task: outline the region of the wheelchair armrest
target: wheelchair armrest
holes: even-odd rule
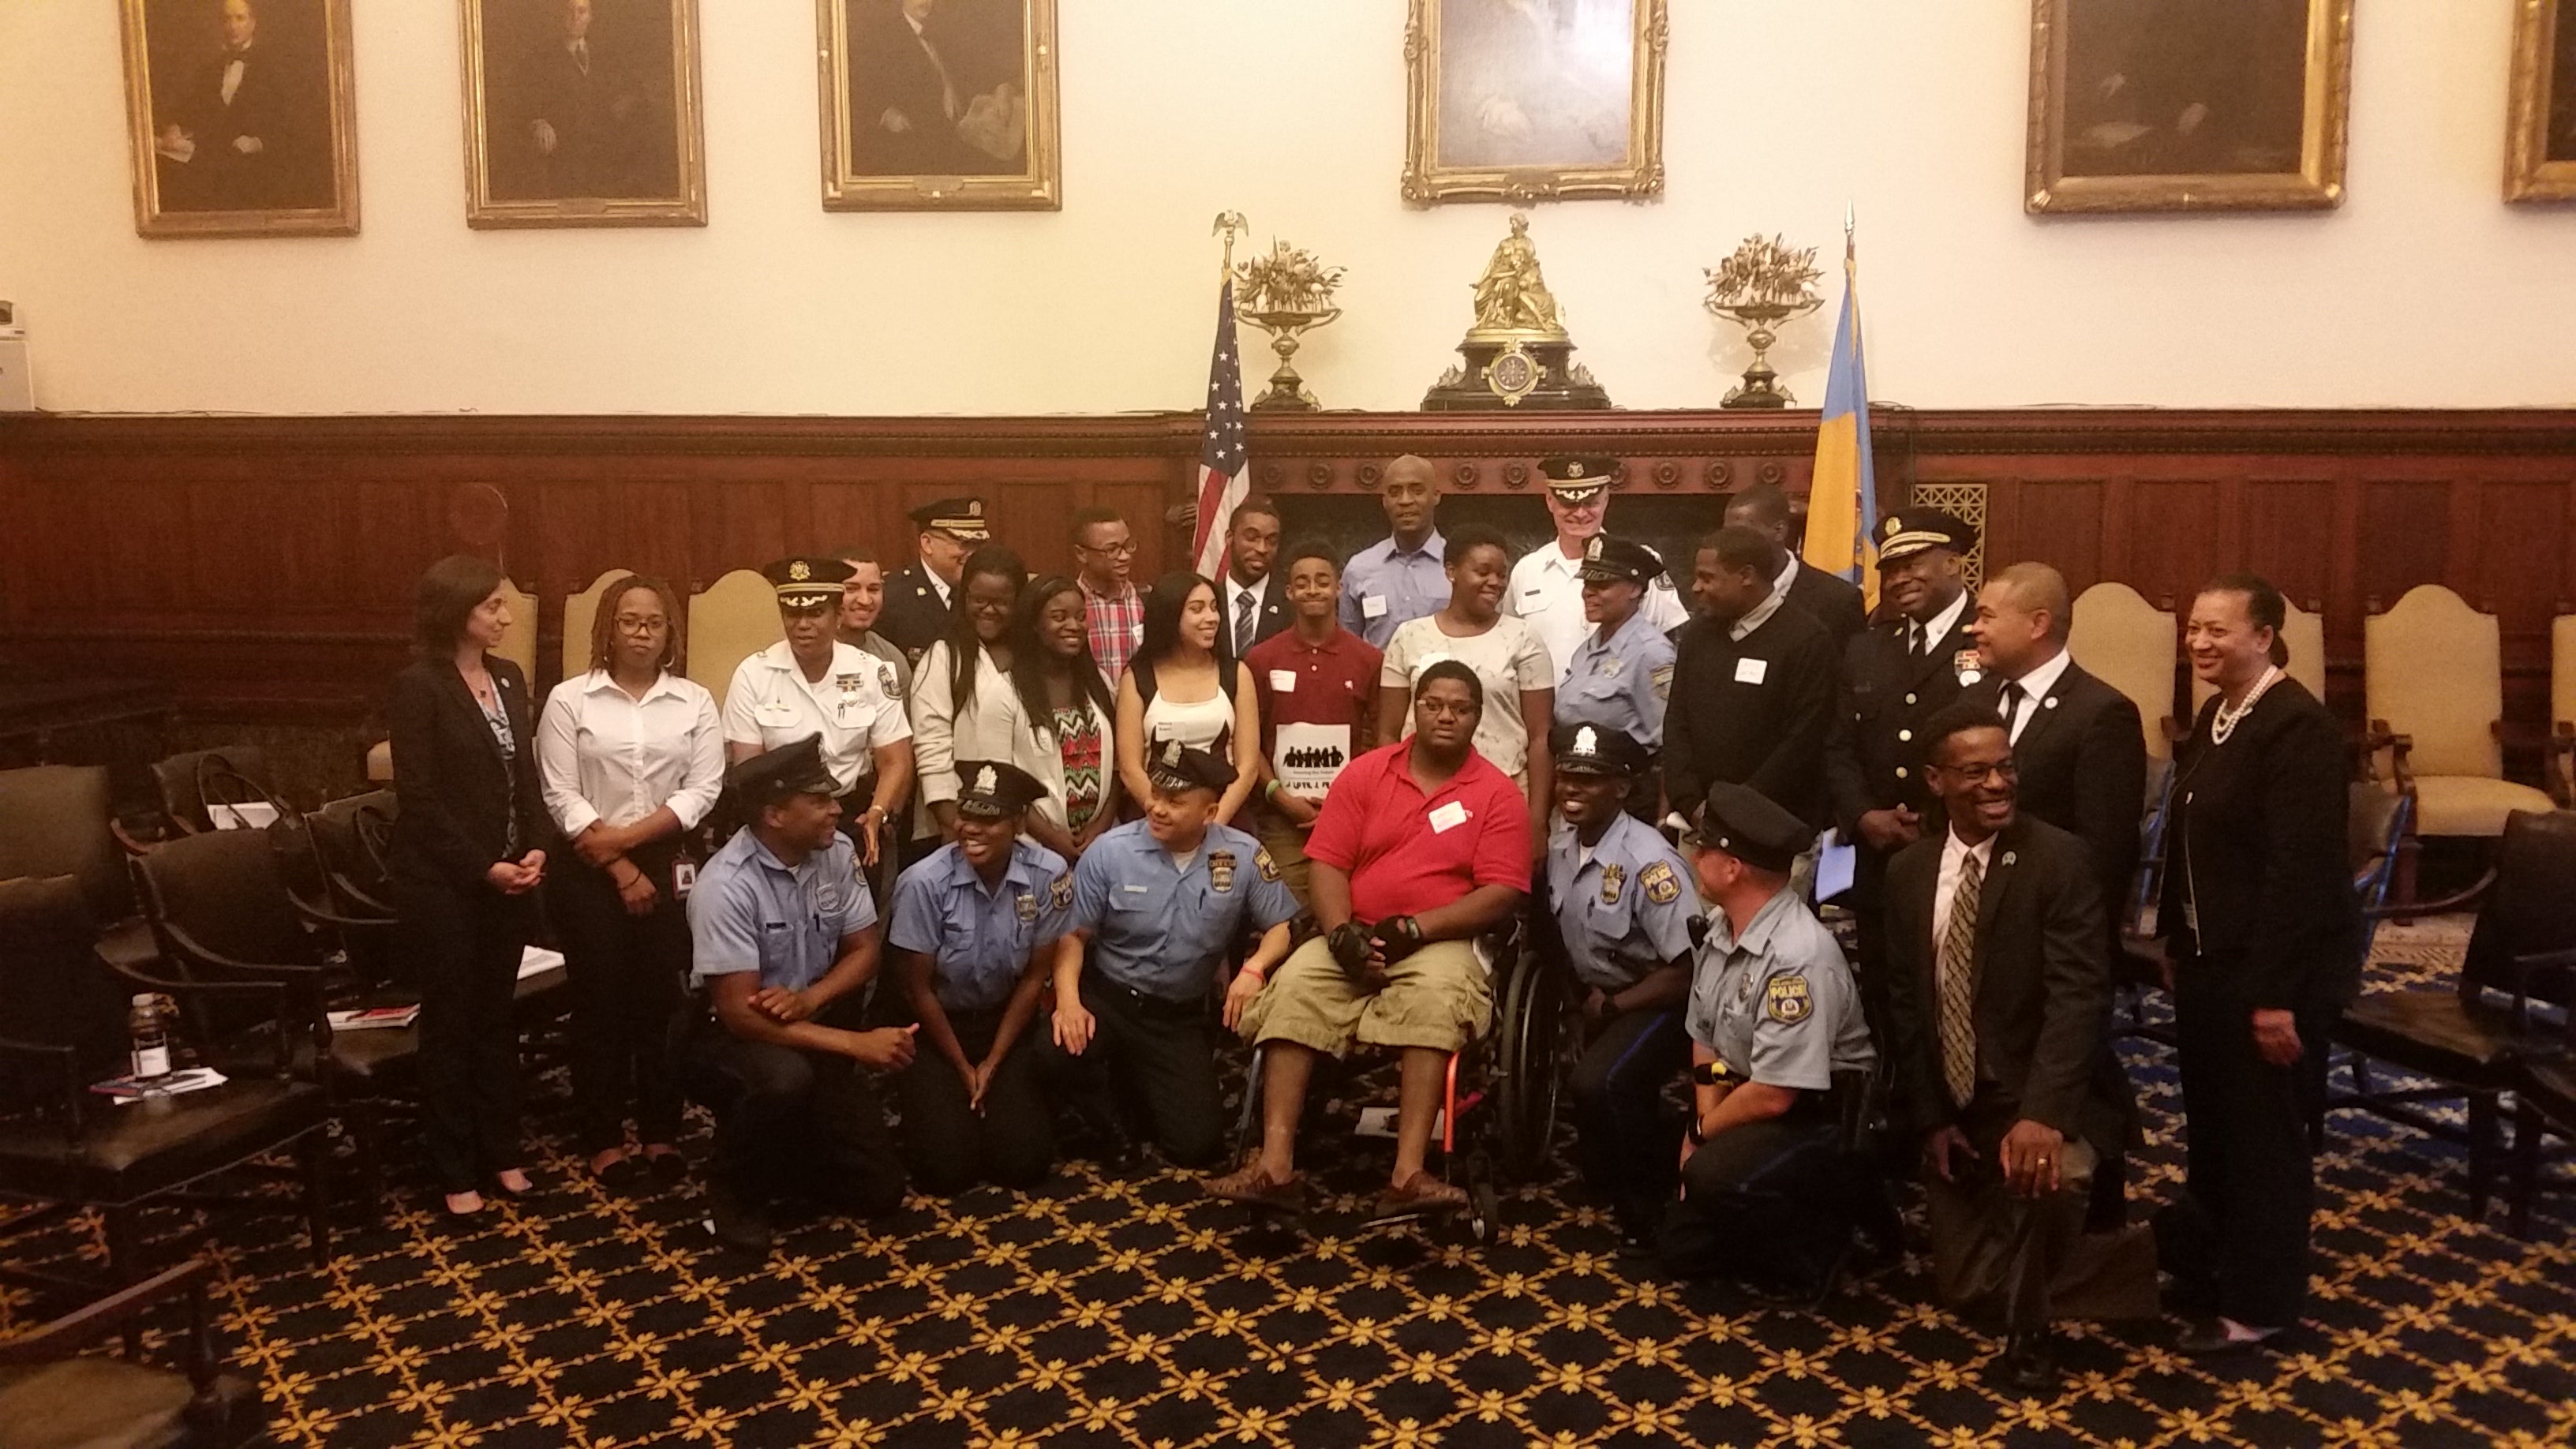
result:
[[[183,1263],[0,1343],[0,1366],[28,1366],[66,1359],[127,1327],[161,1302],[183,1293],[190,1299],[191,1329],[186,1339],[191,1381],[211,1380],[210,1352],[206,1342],[205,1283],[211,1271],[205,1260],[192,1257]]]
[[[2437,900],[2408,902],[2387,902],[2364,909],[2365,918],[2373,921],[2444,914],[2464,909],[2475,903],[2494,887],[2498,876],[2497,870],[2491,868],[2463,890]]]

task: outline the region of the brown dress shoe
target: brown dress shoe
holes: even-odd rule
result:
[[[1388,1221],[1465,1209],[1469,1201],[1466,1191],[1423,1170],[1418,1170],[1402,1184],[1382,1191],[1376,1201],[1371,1221]]]
[[[1306,1187],[1302,1175],[1294,1174],[1283,1180],[1271,1177],[1257,1159],[1230,1174],[1206,1181],[1207,1191],[1217,1198],[1259,1207],[1291,1212],[1302,1211],[1306,1204]]]

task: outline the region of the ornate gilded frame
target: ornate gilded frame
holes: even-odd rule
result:
[[[334,205],[320,208],[174,212],[163,210],[156,154],[146,0],[121,0],[121,25],[137,232],[148,238],[303,236],[349,236],[360,231],[350,0],[322,0],[326,34],[327,89],[330,103]]]
[[[2134,175],[2069,175],[2064,171],[2067,10],[2079,0],[2034,0],[2026,164],[2026,210],[2032,214],[2332,209],[2343,202],[2349,100],[2353,0],[2309,0],[2303,91],[2304,107],[2300,168],[2295,172]]]
[[[862,175],[853,172],[849,101],[848,9],[853,0],[818,0],[822,206],[825,211],[913,210],[1062,210],[1057,0],[1022,0],[1024,32],[1029,42],[1022,82],[1028,103],[1026,142],[1030,170],[1014,176]]]
[[[1401,195],[1415,204],[1499,201],[1517,205],[1549,199],[1645,198],[1661,194],[1666,180],[1662,158],[1665,64],[1669,33],[1668,0],[1634,0],[1630,127],[1627,165],[1603,168],[1533,166],[1504,168],[1451,167],[1440,164],[1439,105],[1441,0],[1411,0],[1404,45],[1408,74],[1408,141]]]
[[[2510,202],[2576,201],[2576,160],[2549,160],[2547,130],[2553,103],[2553,60],[2561,14],[2561,0],[2518,0],[2510,88],[2505,196]]]
[[[657,197],[591,197],[520,200],[497,199],[492,192],[484,0],[460,0],[467,225],[479,229],[647,226],[703,226],[708,222],[699,50],[698,0],[667,0],[672,16],[672,90],[678,164],[676,194]]]

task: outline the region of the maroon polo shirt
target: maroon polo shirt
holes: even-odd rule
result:
[[[1242,658],[1253,671],[1262,724],[1264,756],[1274,754],[1278,724],[1349,725],[1357,734],[1374,715],[1382,653],[1359,635],[1338,626],[1321,646],[1309,646],[1291,628],[1254,645]]]
[[[1306,848],[1309,858],[1338,867],[1350,875],[1354,917],[1366,924],[1454,904],[1477,886],[1501,885],[1526,893],[1531,879],[1530,821],[1526,798],[1511,779],[1471,749],[1464,767],[1427,797],[1411,778],[1411,739],[1368,752],[1346,766],[1330,791]]]

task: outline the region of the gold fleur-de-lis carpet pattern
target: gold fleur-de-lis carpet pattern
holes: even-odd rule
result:
[[[1495,1240],[1479,1246],[1458,1231],[1360,1228],[1391,1144],[1348,1133],[1357,1103],[1388,1086],[1378,1071],[1351,1077],[1311,1142],[1308,1165],[1339,1198],[1293,1233],[1205,1199],[1195,1176],[1149,1167],[1118,1175],[1077,1159],[1029,1195],[986,1188],[949,1204],[918,1197],[878,1225],[822,1216],[786,1230],[772,1259],[756,1266],[711,1245],[695,1184],[616,1198],[580,1177],[560,1098],[538,1092],[543,1192],[451,1232],[417,1190],[380,1225],[343,1231],[328,1269],[314,1271],[293,1218],[227,1219],[212,1235],[222,1349],[262,1384],[284,1445],[1440,1445],[2484,1445],[2576,1442],[2576,1259],[2568,1198],[2545,1203],[2538,1244],[2508,1237],[2501,1202],[2470,1223],[2458,1149],[2356,1112],[2335,1114],[2321,1168],[2312,1318],[2281,1353],[2207,1364],[2172,1351],[2173,1323],[2069,1333],[2058,1392],[2024,1400],[1983,1377],[2000,1343],[1935,1305],[1920,1255],[1848,1285],[1815,1313],[1764,1307],[1725,1287],[1678,1285],[1616,1260],[1612,1227],[1566,1172],[1506,1191]],[[2150,1144],[2133,1165],[2133,1214],[2171,1196],[2179,1176],[2178,1090],[2161,1048],[2125,1043],[2149,1121]],[[2385,932],[2374,988],[2434,980],[2457,961],[2461,929],[2450,921]],[[28,1237],[10,1251],[21,1262],[97,1257],[94,1223]],[[34,1305],[8,1294],[0,1317],[23,1327]]]

